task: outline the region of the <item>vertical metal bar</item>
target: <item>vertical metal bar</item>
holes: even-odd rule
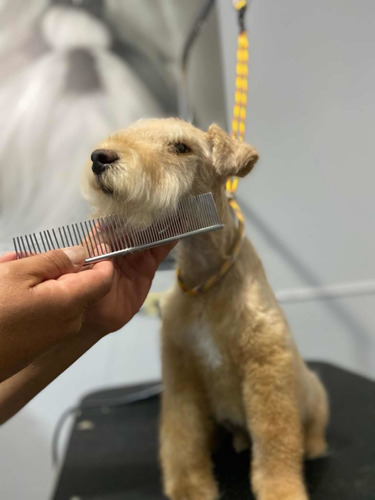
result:
[[[43,231],[44,238],[46,243],[46,245],[49,251],[50,250],[52,249],[48,240],[48,238],[46,232],[47,231]]]
[[[124,250],[127,248],[127,244],[125,231],[124,229],[123,222],[120,216],[119,215],[117,216],[118,228],[120,228],[119,238],[121,242],[122,249]]]
[[[18,237],[16,238],[18,245],[18,246],[20,250],[20,256],[21,258],[25,257],[25,254],[22,244],[20,237]]]
[[[25,257],[27,255],[24,247],[23,246],[22,242],[20,237],[15,238],[17,239],[19,247],[20,248],[21,258]]]
[[[20,240],[22,243],[22,244],[24,251],[25,257],[27,257],[28,256],[27,247],[24,241],[22,236],[21,235]]]
[[[72,228],[76,243],[74,244],[77,245],[82,245],[81,239],[80,239],[78,231],[76,231],[76,224],[72,224]]]
[[[13,238],[13,246],[15,250],[17,260],[18,259],[20,258],[19,252],[17,246],[16,238]]]
[[[44,240],[42,232],[40,232],[39,235],[40,236],[44,251],[47,252],[47,248],[45,243]]]
[[[27,235],[23,236],[25,237],[25,241],[26,241],[29,252],[29,255],[32,255],[33,253],[31,249],[31,248]]]
[[[182,234],[186,232],[188,228],[188,224],[186,220],[184,206],[184,204],[180,202],[179,204],[178,211],[178,217],[180,229],[179,234]]]
[[[35,243],[38,249],[38,253],[42,253],[42,251],[39,245],[39,243],[37,237],[35,233],[33,233],[33,238],[34,236]]]
[[[185,219],[187,223],[187,227],[188,231],[191,231],[193,229],[192,224],[191,218],[189,214],[189,209],[188,204],[186,200],[184,200],[184,213]]]
[[[99,221],[98,219],[95,221],[93,221],[93,226],[96,236],[96,238],[98,242],[98,246],[100,249],[101,254],[103,254],[105,251],[105,247],[104,242],[102,237],[101,239],[101,234],[98,230],[97,224],[98,225],[99,225]]]
[[[70,247],[70,243],[68,238],[65,226],[62,226],[62,230],[64,235],[65,241],[65,245],[66,247]]]
[[[155,225],[155,221],[154,221],[151,226],[152,235],[153,241],[157,242],[157,233]]]
[[[50,242],[51,248],[55,250],[55,247],[51,236],[49,230],[46,231],[46,232]]]
[[[136,235],[134,231],[132,226],[129,226],[129,231],[131,239],[131,244],[130,248],[135,248],[133,247],[137,246],[137,242]]]
[[[90,244],[92,252],[92,256],[96,255],[95,254],[95,248],[92,241],[89,227],[88,226],[87,221],[83,221],[85,222],[83,223],[86,229],[86,239]]]
[[[87,249],[87,247],[85,239],[85,235],[81,233],[81,229],[78,223],[75,225],[77,232],[78,236],[78,240],[79,240],[81,245],[85,248]]]
[[[38,253],[34,244],[34,242],[32,238],[32,236],[33,235],[29,234],[29,238],[31,242],[31,247],[32,245],[34,255]]]
[[[59,249],[61,248],[57,237],[56,234],[55,230],[53,229],[52,228],[52,233],[56,243],[56,248]]]
[[[112,237],[112,235],[108,225],[109,217],[104,218],[106,219],[102,218],[100,220],[100,224],[103,231],[106,236],[107,237],[105,238],[109,240],[109,244],[111,248],[111,252],[115,250],[115,246],[114,241]]]
[[[61,242],[61,248],[65,248],[67,246],[64,241],[64,237],[62,232],[61,227],[58,227],[58,230]]]
[[[89,230],[90,237],[93,244],[95,254],[97,255],[101,253],[101,249],[95,235],[94,230],[93,223],[92,225],[92,220],[88,220],[87,223]]]
[[[213,225],[214,223],[214,215],[213,208],[211,200],[209,196],[206,196],[206,202],[209,214],[209,225]]]
[[[157,237],[159,242],[162,238],[162,226],[161,221],[160,219],[156,221]]]
[[[116,237],[115,230],[113,222],[113,216],[111,215],[108,219],[108,230],[112,240],[113,244],[113,248],[116,252],[118,249],[118,242]]]
[[[66,226],[68,234],[68,235],[70,239],[71,246],[75,246],[74,240],[73,240],[71,231],[70,230],[70,226],[68,225]]]
[[[101,218],[99,218],[98,217],[97,222],[103,243],[109,245],[110,247],[110,241],[108,241],[108,239],[106,235],[106,230]]]
[[[197,201],[198,201],[198,214],[202,214],[201,215],[199,223],[200,227],[204,227],[207,226],[207,212],[206,207],[205,200],[203,195],[200,195]]]
[[[212,220],[211,213],[211,208],[210,204],[209,199],[206,194],[202,195],[202,196],[204,199],[204,203],[207,215],[207,217],[206,226],[212,225],[211,224],[211,218]]]
[[[139,237],[139,243],[140,245],[144,245],[145,243],[144,233],[144,229],[134,229],[136,230]]]
[[[211,225],[211,209],[209,199],[206,195],[207,194],[205,194],[201,196],[204,198],[204,202],[205,208],[207,214],[207,218],[206,225],[207,227]]]
[[[87,251],[87,252],[90,256],[90,251],[88,241],[86,237],[85,230],[81,221],[79,224],[79,225],[81,232],[83,236],[83,246],[86,247]]]

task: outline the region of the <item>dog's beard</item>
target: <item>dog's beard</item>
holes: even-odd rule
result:
[[[107,195],[113,195],[114,193],[114,189],[110,186],[109,186],[103,181],[102,177],[97,177],[95,180],[98,186],[103,193]]]
[[[101,187],[100,191],[91,189],[88,195],[89,200],[93,208],[94,216],[99,217],[107,216],[113,214],[118,214],[132,226],[138,228],[146,227],[154,221],[176,211],[178,206],[179,200],[187,194],[181,190],[163,188],[159,187],[153,189],[145,187],[143,183],[137,183],[133,186],[118,185],[114,186],[108,183],[104,183]]]
[[[153,180],[140,168],[136,170],[128,168],[121,169],[114,167],[104,173],[96,180],[92,178],[92,172],[85,180],[85,194],[93,209],[93,215],[97,217],[118,214],[131,225],[137,227],[144,227],[150,225],[154,220],[176,211],[179,201],[191,193],[194,176],[194,171],[184,170],[174,170],[166,171],[157,181]]]

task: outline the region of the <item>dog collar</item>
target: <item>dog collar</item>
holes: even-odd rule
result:
[[[227,192],[229,205],[230,205],[237,220],[238,226],[238,230],[237,237],[232,250],[231,256],[225,260],[221,266],[219,271],[211,276],[205,281],[191,288],[189,288],[184,284],[180,268],[177,268],[177,280],[180,287],[185,293],[191,296],[195,296],[206,292],[214,286],[229,270],[237,258],[239,254],[244,234],[244,217],[238,204],[234,198],[233,193]]]

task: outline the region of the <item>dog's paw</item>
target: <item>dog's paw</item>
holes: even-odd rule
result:
[[[268,492],[261,493],[255,498],[258,500],[308,500],[308,497],[305,491],[295,491],[285,492],[272,491]]]
[[[313,438],[305,440],[305,457],[307,460],[311,460],[327,456],[328,452],[328,448],[327,443],[324,438],[320,437],[321,438]]]
[[[302,480],[298,477],[289,478],[285,477],[270,478],[270,477],[260,479],[260,477],[256,478],[253,477],[253,490],[257,500],[308,500],[308,496]]]
[[[256,496],[256,500],[309,500],[305,489],[303,486],[294,488],[286,488],[283,486],[279,487],[275,486],[271,486],[273,487],[262,489]]]
[[[249,449],[250,445],[250,441],[249,437],[246,433],[241,431],[236,431],[233,435],[232,445],[236,453],[240,453],[244,451]]]
[[[292,493],[280,496],[276,491],[276,494],[274,493],[263,495],[257,497],[257,500],[308,500],[308,496],[304,493]]]
[[[219,493],[216,485],[214,481],[210,481],[208,480],[204,482],[198,483],[197,482],[191,483],[185,478],[180,481],[176,481],[174,487],[170,488],[166,491],[167,497],[171,500],[217,500],[219,497]]]

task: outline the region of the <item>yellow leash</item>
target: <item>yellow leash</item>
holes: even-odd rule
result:
[[[248,84],[248,61],[249,57],[248,46],[248,37],[244,22],[244,17],[247,5],[247,0],[234,0],[233,4],[238,13],[238,18],[240,29],[237,41],[237,57],[235,87],[235,96],[233,109],[232,128],[232,137],[240,141],[244,139],[246,120],[246,115]],[[177,277],[180,288],[191,297],[207,291],[219,281],[229,270],[239,254],[244,233],[244,218],[240,208],[235,198],[235,193],[238,186],[238,177],[233,177],[227,180],[226,191],[229,203],[237,220],[238,226],[238,231],[236,240],[232,249],[231,256],[224,261],[219,271],[204,282],[199,284],[192,288],[186,287],[183,281],[180,268],[177,269]]]

